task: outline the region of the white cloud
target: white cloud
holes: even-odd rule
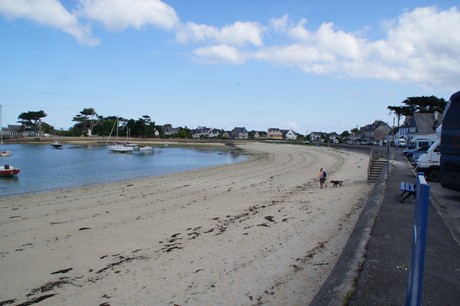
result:
[[[197,43],[204,42],[208,40],[213,39],[218,36],[218,29],[212,26],[202,24],[198,24],[190,22],[186,23],[180,27],[176,34],[176,38],[178,42],[183,43]]]
[[[270,27],[276,31],[277,32],[285,32],[288,26],[289,19],[288,15],[284,15],[283,17],[279,18],[273,18],[269,21]]]
[[[329,73],[344,77],[383,79],[417,84],[423,87],[436,87],[448,90],[456,90],[460,81],[460,71],[456,68],[460,67],[460,58],[457,54],[460,50],[460,34],[457,30],[460,26],[460,11],[455,7],[441,12],[435,7],[426,7],[403,13],[397,20],[383,22],[387,36],[377,41],[368,40],[357,34],[335,30],[333,23],[322,23],[317,30],[310,30],[306,28],[307,20],[302,20],[296,24],[290,23],[285,16],[277,20],[271,20],[272,28],[279,33],[281,29],[293,41],[277,45],[263,46],[246,55],[246,58],[252,58],[270,63],[298,68],[306,72],[322,74]]]
[[[194,50],[194,54],[199,57],[201,61],[205,61],[211,63],[225,63],[238,64],[242,64],[245,60],[244,54],[237,49],[231,46],[225,45],[214,45],[214,46],[198,48]]]
[[[362,51],[364,42],[353,34],[347,33],[340,31],[334,31],[332,23],[323,23],[320,27],[314,36],[312,43],[323,52],[328,52],[336,54],[338,57],[342,57],[344,59],[349,59],[358,60],[364,56]]]
[[[460,12],[454,7],[445,11],[439,11],[435,6],[416,9],[401,15],[397,22],[393,22],[388,28],[388,33],[386,39],[368,45],[374,57],[380,65],[386,67],[395,79],[419,84],[427,86],[442,86],[454,90],[460,82],[460,71],[452,67],[460,67],[460,58],[458,54],[460,47],[460,33],[456,29],[460,28]]]
[[[307,20],[305,19],[303,19],[293,27],[291,27],[288,31],[288,36],[296,40],[306,40],[310,38],[310,34],[308,30],[305,27],[306,23],[307,25]]]
[[[227,25],[219,29],[211,26],[193,23],[191,22],[183,24],[178,31],[176,35],[177,40],[182,43],[186,43],[190,42],[195,43],[201,42],[206,43],[211,42],[209,43],[223,44],[235,46],[243,46],[248,44],[254,46],[261,46],[263,43],[262,36],[265,30],[260,24],[253,22],[244,22],[238,21],[230,25]]]
[[[75,37],[80,43],[92,46],[99,44],[99,40],[93,37],[89,27],[81,25],[75,15],[68,12],[59,1],[55,0],[2,0],[0,3],[0,14],[1,14],[10,19],[28,19],[40,24],[60,29],[64,32],[68,33]]]
[[[179,20],[174,9],[160,0],[80,0],[79,14],[83,17],[101,22],[105,28],[111,31],[122,31],[129,27],[140,29],[145,26],[152,25],[168,30],[172,29],[178,24]]]

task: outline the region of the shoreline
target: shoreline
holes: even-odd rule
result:
[[[190,305],[215,304],[308,304],[332,269],[342,250],[372,187],[366,180],[368,155],[329,148],[278,144],[249,143],[240,147],[256,156],[252,159],[238,163],[152,178],[145,178],[101,185],[8,197],[1,204],[0,270],[4,276],[1,281],[0,302],[10,300],[21,303],[47,296],[47,304],[186,304]],[[320,166],[328,170],[329,178],[344,179],[344,187],[320,189],[315,177]]]
[[[164,176],[171,174],[178,174],[203,169],[219,167],[239,163],[244,163],[250,161],[254,156],[240,148],[232,147],[228,147],[223,145],[213,144],[205,144],[201,145],[172,143],[166,147],[169,149],[174,148],[191,149],[196,151],[205,150],[211,150],[217,152],[235,152],[240,155],[243,156],[241,161],[233,161],[229,163],[224,163],[215,165],[205,166],[201,168],[187,170],[183,170],[176,172],[160,174],[147,174],[143,176],[139,176],[130,178],[124,178],[113,181],[107,180],[109,181],[86,183],[83,185],[78,185],[63,187],[52,187],[48,189],[26,191],[22,191],[12,194],[0,194],[0,199],[2,199],[24,195],[30,195],[57,191],[61,191],[81,188],[85,188],[91,186],[102,186],[108,184],[120,183],[138,180],[147,179]],[[93,142],[83,143],[79,143],[73,142],[74,145],[83,146],[87,144],[91,144]],[[29,143],[32,145],[44,145],[44,143]],[[105,146],[100,143],[101,148]],[[25,142],[18,145],[26,144]],[[6,178],[9,179],[17,179],[15,178]],[[162,146],[158,148],[163,148]]]
[[[108,142],[115,142],[115,139],[112,139],[107,136],[78,137],[64,136],[55,136],[51,137],[28,137],[8,138],[4,138],[4,144],[38,143],[36,144],[50,143],[54,141],[59,141],[63,143],[80,143],[78,144],[97,143],[104,144]],[[199,139],[177,138],[133,138],[128,140],[129,142],[140,143],[149,143],[153,144],[157,143],[162,144],[166,143],[171,144],[213,144],[222,145],[226,143],[245,142],[244,140],[224,139],[207,139],[203,140]],[[125,142],[122,139],[121,142]]]

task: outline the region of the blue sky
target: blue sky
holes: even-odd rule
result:
[[[376,1],[234,0],[230,1],[198,0],[189,1],[179,0],[0,0],[0,103],[3,107],[3,126],[16,123],[21,112],[44,110],[49,115],[43,120],[59,129],[72,127],[72,118],[85,108],[94,108],[99,115],[137,119],[148,114],[156,123],[193,128],[200,126],[230,129],[241,125],[250,130],[264,130],[271,128],[291,129],[302,134],[313,131],[340,132],[380,120],[393,124],[393,118],[386,107],[399,104],[408,97],[432,95],[447,99],[460,88],[460,9],[456,1]]]

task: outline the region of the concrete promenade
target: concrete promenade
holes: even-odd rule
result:
[[[413,215],[415,201],[412,196],[401,203],[400,181],[415,182],[415,173],[401,151],[392,151],[392,160],[390,164],[390,176],[386,179],[386,172],[382,174],[359,219],[336,266],[310,305],[405,305],[411,252]],[[430,186],[430,197],[422,301],[422,305],[460,305],[460,193],[443,188],[438,183],[428,182]]]

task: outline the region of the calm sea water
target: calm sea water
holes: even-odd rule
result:
[[[65,144],[62,149],[55,149],[48,144],[9,144],[1,146],[1,150],[12,151],[12,155],[8,157],[0,157],[0,163],[14,166],[22,170],[16,178],[0,178],[0,196],[13,195],[17,194],[82,186],[92,184],[113,182],[129,179],[167,174],[242,161],[247,158],[236,151],[163,147],[155,147],[153,151],[148,153],[136,152],[132,154],[116,153],[110,152],[104,145],[77,145]]]

